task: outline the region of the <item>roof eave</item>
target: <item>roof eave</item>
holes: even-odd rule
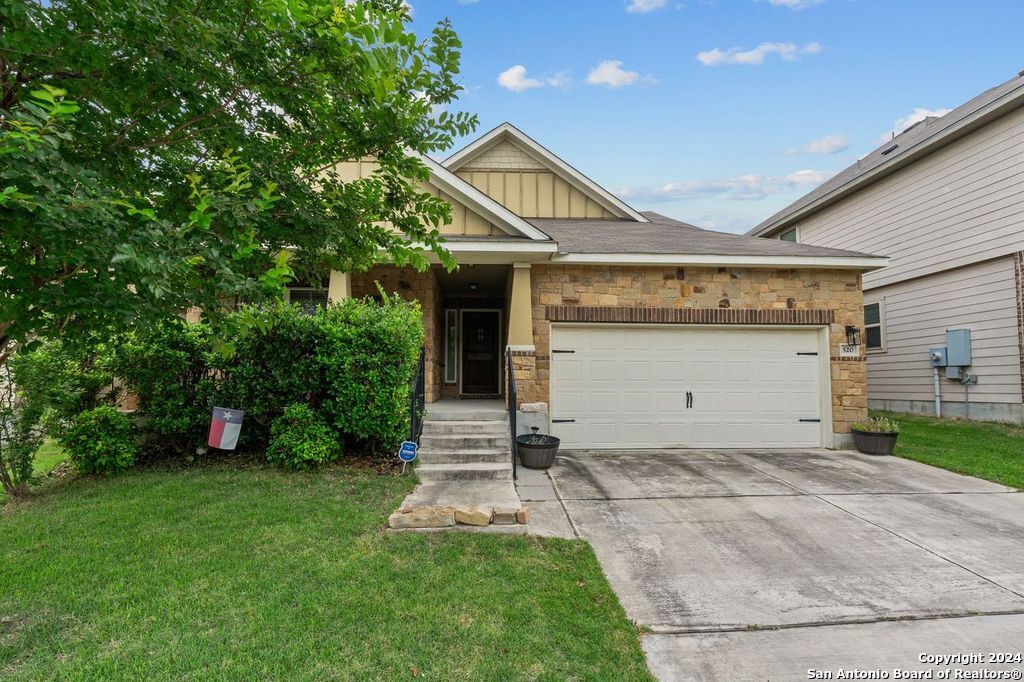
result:
[[[551,257],[552,262],[572,264],[617,265],[657,265],[721,267],[783,268],[837,269],[845,270],[872,271],[888,266],[889,261],[888,257],[867,256],[765,256],[713,254],[690,254],[569,253],[561,251]]]

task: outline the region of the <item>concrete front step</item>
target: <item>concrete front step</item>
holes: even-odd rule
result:
[[[464,422],[471,421],[508,421],[508,411],[501,403],[495,406],[460,405],[459,403],[450,404],[443,401],[439,403],[433,403],[426,406],[426,422],[437,421],[460,421]]]
[[[421,436],[420,447],[425,451],[447,451],[467,449],[487,449],[510,448],[510,437],[507,432],[502,434],[475,434],[471,435],[461,434],[425,434]]]
[[[445,451],[444,450],[420,451],[419,458],[422,464],[488,463],[511,462],[511,452],[509,448],[494,448],[492,449],[465,449]]]
[[[512,467],[511,462],[497,463],[448,463],[434,464],[423,462],[417,468],[417,473],[422,481],[467,481],[490,480],[512,480]]]
[[[432,421],[428,420],[424,422],[423,435],[505,435],[509,435],[509,422],[496,420],[480,421],[465,421],[461,420],[441,421]]]

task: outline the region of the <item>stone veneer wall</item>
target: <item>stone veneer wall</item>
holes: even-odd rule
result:
[[[434,271],[419,272],[413,269],[390,266],[376,266],[367,272],[351,273],[352,297],[379,296],[377,281],[386,292],[398,292],[403,299],[419,301],[423,311],[425,360],[425,398],[427,403],[434,402],[440,398],[443,381],[442,364],[443,343],[441,337],[443,330],[440,289]]]
[[[838,359],[838,346],[846,341],[845,325],[853,325],[863,330],[863,301],[859,273],[850,271],[795,269],[694,268],[620,266],[534,265],[531,270],[535,353],[520,353],[513,359],[520,402],[549,402],[550,320],[634,321],[691,324],[828,324],[830,337],[833,432],[848,433],[852,423],[867,417],[866,358],[852,360]],[[623,311],[618,308],[637,308],[645,311]]]

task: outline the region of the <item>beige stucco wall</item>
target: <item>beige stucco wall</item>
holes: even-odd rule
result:
[[[433,269],[421,272],[408,268],[399,268],[392,266],[376,266],[367,272],[351,273],[352,297],[378,296],[377,281],[386,292],[397,292],[405,300],[418,301],[423,309],[425,362],[425,398],[428,403],[440,399],[443,379],[442,366],[442,342],[443,326],[440,289]]]
[[[790,269],[695,268],[534,264],[531,270],[535,354],[525,353],[515,357],[517,385],[522,402],[549,402],[550,322],[547,318],[547,307],[562,305],[609,307],[774,310],[834,310],[834,321],[829,327],[833,428],[834,433],[849,433],[851,423],[865,418],[867,411],[865,360],[839,360],[837,347],[845,341],[845,324],[863,328],[863,310],[859,273],[849,271]]]

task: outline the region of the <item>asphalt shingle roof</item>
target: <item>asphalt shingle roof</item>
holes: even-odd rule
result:
[[[837,257],[871,257],[863,253],[706,230],[650,212],[644,212],[650,223],[613,219],[554,219],[530,218],[529,222],[556,241],[560,253],[598,254],[603,253],[644,254],[668,254],[744,256]]]

